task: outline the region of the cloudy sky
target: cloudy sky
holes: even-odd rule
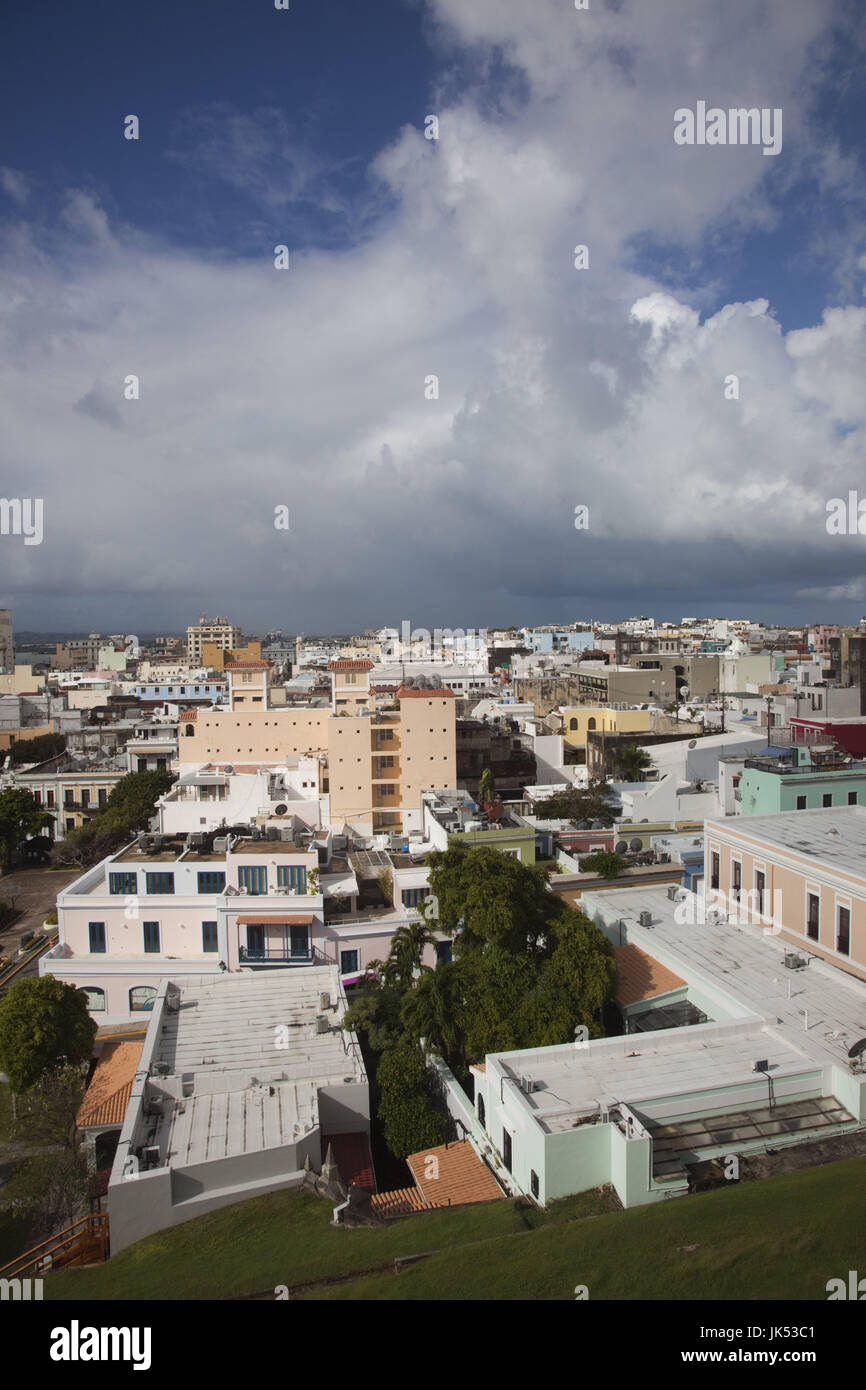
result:
[[[591,0],[585,11],[564,0],[293,0],[286,11],[265,0],[151,0],[145,5],[8,2],[1,22],[7,66],[0,102],[0,405],[3,421],[3,496],[43,499],[43,543],[0,535],[0,597],[19,629],[178,631],[202,612],[228,614],[248,630],[343,631],[387,624],[475,626],[653,613],[661,619],[708,613],[792,621],[857,620],[866,609],[866,536],[827,534],[827,500],[856,491],[865,499],[866,371],[866,10],[855,0]],[[696,106],[782,110],[782,146],[676,144],[675,111]],[[138,116],[139,139],[123,138],[126,116]],[[589,529],[575,529],[576,506],[589,507]],[[289,269],[274,266],[279,245],[289,247]],[[128,377],[138,377],[139,399],[126,399]]]

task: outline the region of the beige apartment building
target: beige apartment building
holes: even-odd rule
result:
[[[423,821],[422,791],[433,787],[456,789],[456,697],[450,689],[417,689],[400,686],[391,705],[377,708],[368,677],[373,664],[366,660],[337,659],[329,664],[332,688],[331,705],[275,709],[270,701],[268,663],[238,663],[225,667],[229,682],[229,710],[183,711],[178,755],[180,763],[275,763],[290,755],[323,754],[327,757],[327,781],[323,790],[329,795],[331,824],[349,822],[363,832],[422,830]]]
[[[202,647],[205,642],[215,643],[218,648],[231,651],[240,648],[242,641],[242,633],[240,627],[229,623],[227,619],[222,617],[211,619],[201,616],[197,625],[190,625],[187,629],[187,657],[190,664],[197,666],[202,665]]]

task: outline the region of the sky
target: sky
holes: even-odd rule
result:
[[[711,614],[778,622],[856,622],[866,610],[866,537],[856,530],[856,504],[866,500],[866,179],[866,9],[856,0],[589,0],[586,10],[560,0],[297,0],[279,11],[271,0],[150,0],[147,6],[8,1],[0,18],[0,410],[3,422],[0,595],[18,630],[178,632],[203,614],[225,614],[248,631],[344,632],[388,625],[486,627],[653,614],[662,621]],[[757,107],[769,122],[760,143],[677,143],[678,112]],[[829,534],[828,503],[854,492],[854,534]]]

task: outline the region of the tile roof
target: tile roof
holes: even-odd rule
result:
[[[266,661],[240,661],[225,663],[225,670],[266,670],[270,669],[271,663]]]
[[[372,1194],[371,1203],[372,1210],[383,1216],[407,1215],[417,1211],[422,1211],[430,1209],[417,1187]]]
[[[503,1199],[504,1194],[492,1172],[477,1154],[471,1143],[464,1139],[410,1155],[406,1161],[414,1180],[429,1206],[452,1206]]]
[[[122,1125],[131,1094],[135,1074],[139,1064],[144,1043],[144,1039],[129,1041],[106,1041],[76,1119],[78,1127],[104,1125]]]
[[[367,659],[335,659],[328,663],[328,670],[337,671],[370,671],[373,667],[374,663]]]
[[[614,948],[618,969],[618,982],[615,996],[618,1003],[626,1007],[636,1002],[649,999],[686,985],[686,981],[672,972],[633,943]]]

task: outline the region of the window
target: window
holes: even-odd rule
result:
[[[741,862],[736,860],[732,860],[731,869],[731,890],[733,895],[738,898],[741,890]]]
[[[66,789],[64,792],[64,805],[69,806],[73,805],[74,801],[74,792],[70,789]]]
[[[718,890],[720,885],[720,856],[718,852],[712,852],[710,859],[710,887],[714,890]]]
[[[594,717],[590,717],[587,722],[587,730],[596,730],[596,720]]]
[[[452,941],[443,941],[436,943],[436,952],[438,961],[442,963],[450,963],[453,957]]]
[[[848,805],[858,805],[858,795],[857,791],[849,791],[847,798]]]
[[[206,921],[202,923],[202,949],[204,953],[218,952],[218,925],[216,921]]]
[[[133,872],[109,873],[109,895],[135,895],[137,891],[137,873]]]
[[[51,808],[55,807],[55,793],[53,789],[49,789],[47,792],[47,806]]]
[[[80,795],[82,809],[90,806],[90,788],[82,788]]]
[[[160,953],[160,927],[158,922],[151,921],[143,922],[143,940],[145,953]]]
[[[826,793],[822,795],[822,807],[827,808],[833,806],[833,800],[832,793]]]
[[[225,873],[217,871],[199,871],[198,876],[198,894],[221,894],[225,888]]]
[[[502,1152],[504,1165],[510,1173],[512,1170],[513,1155],[512,1144],[512,1137],[510,1133],[503,1128],[502,1135]]]
[[[355,950],[344,950],[340,952],[340,966],[341,974],[353,974],[359,972],[359,952],[356,948]]]
[[[301,894],[307,893],[307,868],[303,865],[279,865],[277,869],[277,886],[288,888],[294,893]]]
[[[238,871],[238,881],[240,890],[251,895],[267,895],[267,866],[241,866]]]
[[[156,988],[148,986],[136,986],[129,990],[129,1008],[131,1012],[152,1011],[153,1007],[153,1002],[156,996]]]
[[[108,794],[106,789],[100,788],[98,791],[98,803],[99,807],[104,808],[107,804],[107,798]]]
[[[537,1200],[539,1196],[539,1181],[537,1173],[533,1170],[530,1171],[530,1176],[531,1195]]]
[[[89,930],[89,948],[91,953],[106,953],[106,930],[104,922],[92,922],[88,924]]]
[[[796,798],[796,810],[805,810],[807,805],[807,799],[805,795],[798,795]]]
[[[170,872],[147,872],[146,877],[146,892],[150,895],[168,895],[174,893],[174,874]]]
[[[104,989],[96,987],[89,987],[82,989],[87,1001],[87,1007],[90,1012],[105,1011],[106,1005],[106,998]]]
[[[402,902],[404,907],[417,908],[427,895],[429,890],[425,888],[402,889]]]
[[[837,937],[836,950],[843,955],[850,955],[850,909],[846,907],[838,907]]]
[[[35,789],[32,794],[35,801],[38,806],[42,806],[42,793],[40,789]]]
[[[809,938],[816,941],[819,940],[820,900],[817,894],[807,893],[807,934]]]
[[[482,1127],[485,1127],[485,1106],[483,1097],[479,1092],[477,1099],[477,1108],[479,1121]]]
[[[764,871],[755,871],[755,893],[757,901],[757,910],[760,915],[764,915],[765,891],[766,880]]]

